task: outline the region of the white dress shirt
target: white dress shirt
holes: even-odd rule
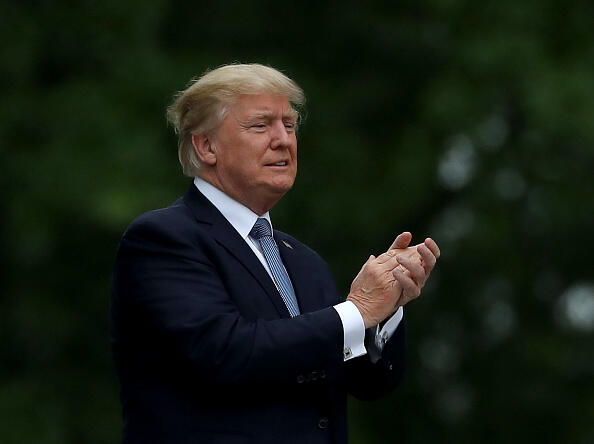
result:
[[[273,280],[272,274],[265,258],[259,241],[253,238],[249,234],[258,218],[263,217],[272,225],[269,213],[259,216],[244,205],[236,201],[211,184],[196,176],[194,183],[197,188],[222,214],[247,243]],[[354,304],[350,300],[333,306],[342,321],[344,336],[344,345],[343,349],[345,361],[368,353],[364,343],[365,335],[365,328],[362,316]],[[401,321],[403,316],[403,310],[401,306],[394,315],[380,329],[379,325],[370,329],[375,335],[373,343],[368,345],[370,358],[374,363],[378,360],[386,342],[391,337]]]

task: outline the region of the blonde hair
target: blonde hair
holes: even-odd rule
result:
[[[184,174],[192,177],[196,175],[201,166],[192,143],[192,134],[207,134],[215,130],[227,114],[229,106],[242,95],[267,93],[285,97],[299,116],[299,108],[305,104],[305,97],[301,88],[292,80],[277,70],[273,68],[259,64],[230,64],[208,71],[199,78],[192,80],[186,89],[177,93],[173,102],[167,109],[167,119],[173,125],[178,136],[178,155]]]

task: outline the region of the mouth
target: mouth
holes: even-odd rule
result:
[[[288,166],[288,161],[278,161],[280,162],[270,163],[265,165],[265,166],[270,167],[284,167]]]

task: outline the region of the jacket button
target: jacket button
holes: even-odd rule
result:
[[[297,375],[296,379],[297,383],[301,384],[302,383],[305,381],[305,377],[301,374],[300,374],[298,375]]]
[[[328,417],[321,417],[318,422],[318,426],[320,429],[324,429],[328,428],[329,422],[329,421]]]

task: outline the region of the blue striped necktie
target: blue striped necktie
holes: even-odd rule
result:
[[[259,241],[261,245],[264,255],[272,274],[275,284],[292,318],[300,314],[297,302],[292,284],[285,268],[282,262],[277,245],[272,236],[271,228],[269,222],[264,218],[258,218],[251,231],[250,236]]]

